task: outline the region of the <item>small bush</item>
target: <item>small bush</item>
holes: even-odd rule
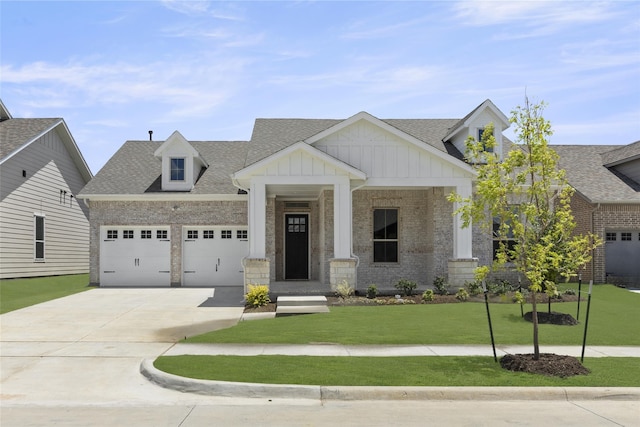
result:
[[[370,284],[367,289],[366,296],[367,298],[372,299],[376,298],[378,294],[378,290],[376,285],[374,284]]]
[[[449,284],[445,281],[444,277],[438,277],[434,278],[433,284],[434,288],[434,292],[439,295],[447,295],[449,292]]]
[[[430,289],[426,290],[425,290],[422,295],[422,301],[425,302],[429,302],[434,300],[434,291]]]
[[[577,293],[577,291],[571,288],[567,288],[569,289],[564,290],[564,295],[576,295]]]
[[[254,285],[248,284],[248,292],[245,296],[246,304],[253,307],[260,307],[265,305],[271,302],[269,295],[269,287],[266,285]]]
[[[512,289],[512,285],[506,280],[499,280],[487,283],[487,288],[488,292],[494,295],[504,295],[508,293]]]
[[[459,288],[459,289],[456,293],[456,299],[458,299],[460,301],[466,301],[469,297],[469,293],[463,288]]]
[[[353,295],[355,291],[353,287],[349,284],[347,280],[343,280],[338,284],[336,285],[335,292],[340,298],[345,299]]]
[[[525,296],[519,291],[517,291],[514,293],[513,300],[514,303],[523,304],[525,303]]]
[[[396,283],[395,288],[402,292],[403,297],[404,296],[412,296],[417,287],[417,283],[414,281],[409,280],[405,279],[401,279]]]
[[[467,287],[468,293],[472,296],[476,296],[482,294],[483,292],[482,282],[477,280],[476,281],[470,282],[465,285]]]

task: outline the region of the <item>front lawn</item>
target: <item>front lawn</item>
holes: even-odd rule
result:
[[[505,370],[490,357],[338,357],[284,356],[268,355],[251,357],[241,356],[164,356],[157,359],[154,364],[158,369],[185,377],[211,380],[279,384],[337,385],[352,386],[520,386],[636,387],[640,382],[640,365],[635,358],[585,358],[584,365],[592,372],[588,375],[580,375],[567,378],[551,377]]]
[[[81,292],[91,289],[88,285],[89,281],[89,274],[80,274],[78,275],[52,276],[48,277],[15,279],[8,279],[0,280],[0,314],[23,308],[29,306]]]
[[[333,343],[349,345],[366,344],[490,344],[485,304],[467,302],[450,304],[423,304],[417,305],[332,307],[329,314],[304,315],[242,322],[231,328],[215,331],[189,338],[185,342],[202,343],[286,343],[294,344]],[[631,346],[640,345],[640,295],[611,285],[598,285],[593,287],[587,341],[588,345]],[[521,317],[519,305],[510,303],[492,304],[490,308],[496,345],[532,344],[532,325]],[[540,325],[540,345],[582,345],[587,306],[586,297],[587,286],[582,285],[583,299],[580,306],[580,323],[576,326]],[[552,310],[576,315],[577,302],[569,303],[552,303]],[[546,297],[544,303],[538,304],[539,310],[547,310]],[[525,304],[524,311],[530,311],[530,304]],[[577,285],[566,285],[562,288],[570,287],[577,288]]]

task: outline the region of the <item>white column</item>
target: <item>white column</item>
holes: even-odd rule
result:
[[[343,178],[339,183],[334,184],[334,258],[342,259],[351,258],[352,229],[352,204],[350,184],[348,176]]]
[[[248,218],[249,226],[249,258],[266,258],[266,185],[262,182],[256,182],[252,180],[249,193]]]
[[[460,214],[455,214],[453,221],[453,233],[454,237],[453,242],[453,259],[472,259],[472,226],[462,228],[462,219]],[[455,186],[455,192],[464,198],[469,198],[472,194],[472,185],[470,180],[466,183]],[[459,203],[455,203],[453,208],[456,210],[460,207]]]

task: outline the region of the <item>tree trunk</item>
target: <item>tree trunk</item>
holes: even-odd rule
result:
[[[539,350],[538,329],[538,322],[536,301],[537,297],[536,298],[537,292],[531,290],[532,300],[532,313],[533,333],[534,355],[534,360],[539,360],[540,354]]]

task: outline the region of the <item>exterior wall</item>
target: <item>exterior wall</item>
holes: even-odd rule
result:
[[[180,284],[182,279],[182,226],[211,225],[247,225],[247,201],[222,201],[208,202],[192,201],[188,202],[182,201],[90,201],[91,212],[90,219],[90,251],[91,255],[90,270],[90,283],[99,284],[100,260],[100,227],[106,225],[116,225],[120,226],[129,225],[169,225],[171,230],[171,283],[175,286]]]
[[[606,231],[616,229],[636,230],[640,229],[640,205],[601,205],[593,211],[593,232],[597,235],[604,241]],[[604,244],[596,248],[594,255],[594,283],[606,283],[605,255],[605,249]]]
[[[593,222],[593,214],[596,208],[583,197],[576,193],[571,200],[571,209],[576,223],[576,227],[574,230],[574,234],[584,234],[592,232]],[[599,269],[604,270],[604,250],[602,250],[602,254],[596,259],[599,249],[596,249],[592,255],[593,257],[592,261],[588,263],[580,273],[584,283],[593,280],[597,283],[603,283],[595,278],[594,273],[595,265],[599,264]],[[604,235],[602,232],[601,236],[604,240]]]
[[[381,291],[393,289],[396,282],[403,278],[416,281],[422,289],[430,285],[436,275],[445,275],[447,270],[447,259],[452,252],[451,226],[446,237],[441,222],[452,224],[450,203],[447,219],[436,217],[437,206],[444,210],[445,202],[442,190],[421,189],[419,190],[358,190],[353,193],[353,239],[354,253],[360,259],[357,271],[357,290],[364,291],[371,284],[376,284]],[[399,219],[399,263],[377,264],[373,262],[373,212],[374,208],[397,208]]]
[[[75,194],[79,193],[85,183],[57,132],[54,130],[44,135],[0,166],[0,279],[11,278],[87,273],[89,269],[89,229],[88,210],[83,202],[75,198]],[[45,262],[34,262],[34,214],[45,216]],[[26,177],[22,177],[24,169]]]

